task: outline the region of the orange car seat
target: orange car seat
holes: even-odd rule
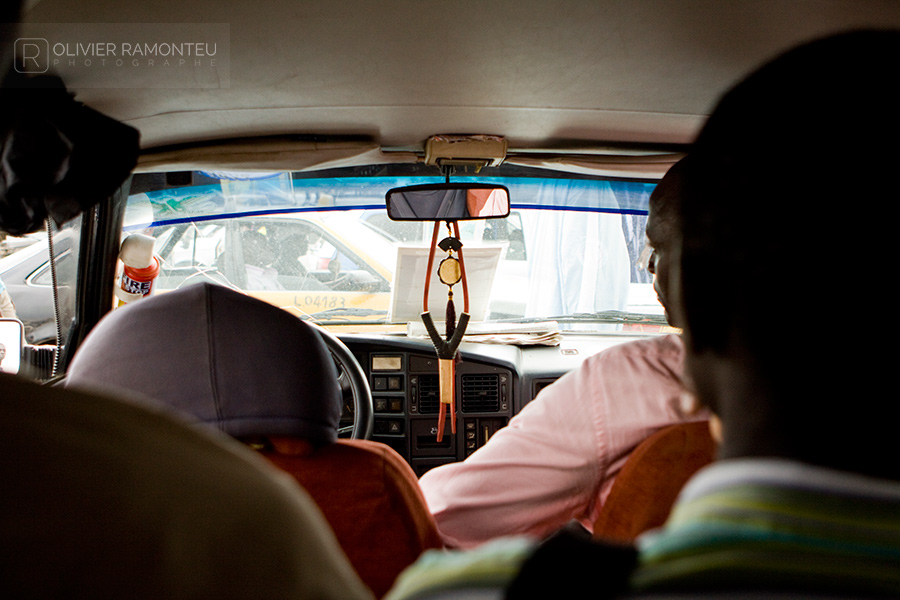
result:
[[[685,483],[695,472],[712,461],[715,455],[715,444],[710,434],[707,420],[673,425],[663,428],[646,439],[632,452],[614,482],[607,498],[594,524],[594,537],[631,543],[642,532],[663,525],[678,494]]]
[[[215,427],[258,448],[273,464],[293,475],[317,503],[358,574],[379,598],[389,589],[397,575],[426,549],[441,547],[440,537],[411,467],[390,447],[373,441],[336,439],[342,404],[335,365],[318,332],[285,311],[225,287],[202,283],[133,303],[106,316],[85,339],[68,370],[65,386],[131,392],[168,405],[199,425]]]

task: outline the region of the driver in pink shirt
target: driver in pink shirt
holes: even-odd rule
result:
[[[447,546],[467,549],[497,537],[520,534],[545,537],[575,519],[590,531],[621,467],[637,445],[654,432],[673,423],[708,419],[706,412],[692,412],[683,408],[681,378],[684,350],[680,336],[671,334],[620,344],[587,359],[581,366],[546,388],[483,447],[464,461],[434,468],[420,478],[420,485]],[[680,172],[678,164],[667,173],[651,195],[646,234],[653,251],[648,267],[654,278],[654,287],[664,308],[667,304],[671,253],[678,239],[675,219],[680,188]],[[666,314],[672,326],[672,316],[667,309]]]

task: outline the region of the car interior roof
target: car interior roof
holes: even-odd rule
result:
[[[611,147],[676,149],[690,143],[720,94],[756,65],[791,45],[823,34],[851,28],[900,26],[900,4],[892,0],[695,0],[680,3],[662,0],[431,2],[415,0],[222,2],[215,0],[26,0],[21,35],[36,31],[36,24],[56,23],[78,30],[80,23],[178,23],[225,24],[226,37],[220,54],[221,88],[164,88],[146,84],[147,69],[120,69],[113,88],[83,87],[77,78],[65,81],[80,102],[139,129],[145,153],[239,138],[292,135],[369,142],[349,155],[359,163],[370,159],[372,150],[419,150],[430,135],[445,133],[495,134],[507,137],[511,154],[547,150],[554,154],[608,153]],[[239,164],[265,166],[274,156],[264,153]]]

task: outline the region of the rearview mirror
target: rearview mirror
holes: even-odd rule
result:
[[[0,372],[9,373],[18,373],[20,365],[22,349],[24,343],[23,326],[22,322],[16,319],[0,319]]]
[[[401,221],[431,221],[440,220],[453,221],[479,219],[500,218],[508,216],[510,209],[509,189],[504,186],[479,183],[447,183],[443,184],[418,185],[391,189],[386,194],[387,213],[392,220]]]

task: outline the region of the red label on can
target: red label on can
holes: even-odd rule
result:
[[[145,281],[132,279],[128,275],[123,273],[121,286],[125,292],[137,294],[147,295],[151,292],[153,281],[152,279]]]

